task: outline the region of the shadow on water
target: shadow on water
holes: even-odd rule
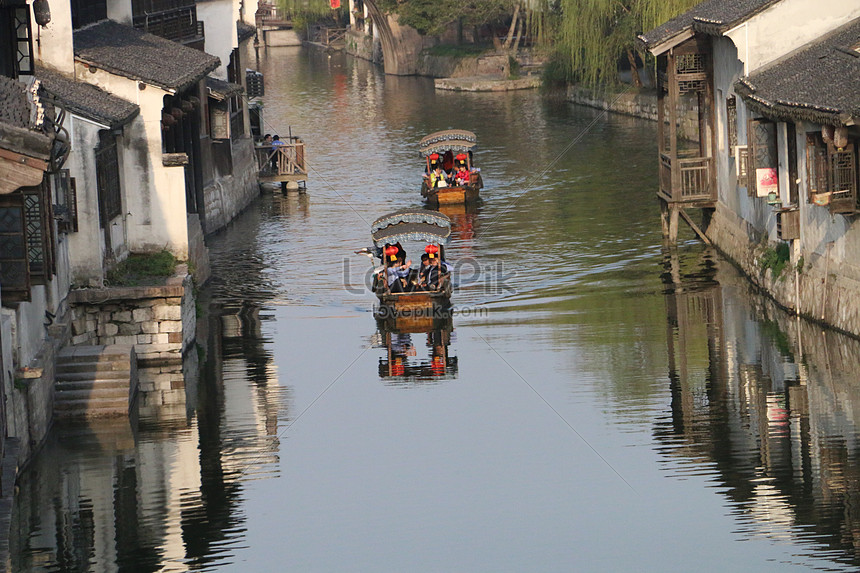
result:
[[[860,565],[860,435],[856,422],[860,413],[860,388],[855,377],[860,360],[860,342],[791,316],[754,291],[730,264],[705,249],[698,257],[667,251],[664,274],[671,401],[667,414],[654,422],[653,434],[668,473],[674,477],[707,476],[728,500],[742,540],[758,537],[799,544],[819,567],[830,561],[854,568]]]

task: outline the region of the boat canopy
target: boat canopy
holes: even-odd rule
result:
[[[450,236],[450,219],[445,215],[436,211],[417,209],[399,211],[385,215],[377,219],[371,226],[372,239],[377,250],[382,248],[387,242],[392,244],[403,241],[425,241],[423,242],[445,244]]]
[[[419,152],[422,157],[426,157],[433,153],[443,153],[449,150],[456,153],[466,153],[473,149],[477,144],[477,140],[474,132],[463,130],[446,130],[433,133],[424,137],[419,144]]]

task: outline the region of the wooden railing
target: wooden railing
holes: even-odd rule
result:
[[[676,158],[674,167],[671,157],[661,153],[660,176],[660,187],[663,193],[671,197],[673,201],[707,201],[714,200],[712,181],[712,159],[707,157]],[[673,170],[677,174],[673,178]]]
[[[292,177],[306,175],[304,142],[297,139],[280,145],[257,145],[255,148],[259,177],[274,181],[287,180]]]
[[[319,35],[319,42],[326,46],[332,46],[345,43],[345,37],[347,32],[347,28],[321,28]]]
[[[711,159],[706,157],[700,157],[691,159],[678,159],[680,175],[680,189],[681,199],[685,201],[694,200],[707,200],[711,199]]]
[[[260,2],[255,15],[256,24],[259,29],[264,26],[279,27],[292,27],[292,22],[284,14],[280,7],[274,4]]]

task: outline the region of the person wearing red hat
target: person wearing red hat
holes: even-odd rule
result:
[[[411,264],[411,260],[404,263],[405,251],[397,246],[391,245],[387,245],[384,250],[386,269],[386,279],[389,290],[393,293],[400,293],[405,292],[406,282]]]

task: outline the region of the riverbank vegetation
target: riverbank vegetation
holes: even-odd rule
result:
[[[682,13],[697,4],[701,0],[558,0],[558,6],[561,16],[557,32],[557,45],[550,69],[552,79],[593,86],[619,83],[619,62],[624,61],[630,66],[633,85],[639,86],[639,71],[646,63],[634,48],[637,36]]]

